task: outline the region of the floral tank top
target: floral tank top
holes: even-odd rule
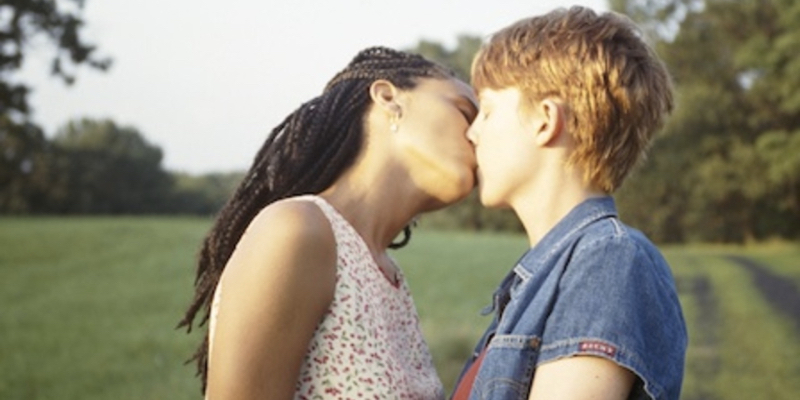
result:
[[[293,198],[288,201],[312,201],[321,209],[331,223],[337,247],[337,267],[334,299],[317,327],[308,349],[297,381],[294,400],[329,399],[444,399],[444,390],[433,365],[429,350],[420,329],[418,316],[405,279],[400,275],[400,284],[396,287],[384,276],[360,235],[331,205],[319,196],[307,195]],[[212,338],[221,292],[217,289],[212,307],[210,326]]]

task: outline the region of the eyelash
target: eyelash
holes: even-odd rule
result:
[[[471,118],[471,114],[467,111],[463,110],[464,109],[459,108],[460,113],[461,113],[465,120],[466,120],[467,124],[471,124],[474,120],[476,118]]]

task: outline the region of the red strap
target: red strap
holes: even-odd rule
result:
[[[475,379],[481,364],[486,352],[486,348],[485,347],[464,375],[458,385],[451,400],[468,400]]]

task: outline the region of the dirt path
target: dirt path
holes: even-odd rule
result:
[[[684,392],[681,396],[682,400],[717,400],[713,383],[721,368],[718,350],[719,332],[719,309],[713,286],[707,276],[700,275],[694,277],[681,279],[676,282],[679,291],[690,296],[694,301],[696,312],[692,321],[687,321],[692,325],[694,330],[692,346],[693,357],[691,362],[687,364],[685,373],[693,375],[695,383],[691,393]]]
[[[769,268],[750,259],[740,256],[729,255],[726,258],[734,262],[749,272],[752,276],[753,281],[756,286],[771,305],[780,312],[792,320],[799,331],[800,329],[800,291],[796,285],[790,280],[772,272]]]
[[[714,384],[722,366],[719,356],[720,321],[719,306],[711,280],[706,275],[697,275],[676,280],[678,291],[687,296],[687,300],[694,303],[695,311],[691,321],[686,321],[692,326],[691,339],[692,354],[686,365],[685,374],[693,377],[694,385],[690,388],[685,388],[680,400],[719,400]],[[700,269],[695,258],[688,258],[683,262]]]

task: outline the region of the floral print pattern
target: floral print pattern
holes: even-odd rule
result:
[[[320,197],[309,195],[291,199],[311,201],[319,206],[331,223],[336,240],[338,257],[334,299],[315,332],[306,354],[296,386],[295,400],[333,399],[444,399],[443,387],[434,368],[428,347],[422,336],[417,313],[407,284],[400,272],[400,286],[394,286],[382,273],[360,235],[333,207]],[[213,303],[211,322],[212,334],[220,294],[218,289]]]

